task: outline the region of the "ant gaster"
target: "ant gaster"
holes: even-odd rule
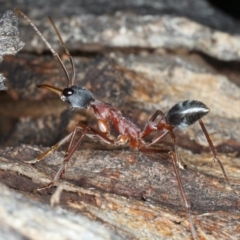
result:
[[[75,86],[73,84],[75,77],[75,70],[72,58],[63,41],[52,19],[49,18],[69,59],[71,63],[73,73],[71,81],[67,71],[61,59],[51,46],[28,17],[18,9],[14,9],[24,17],[35,30],[57,59],[61,65],[65,73],[68,82],[66,88],[61,89],[45,84],[39,86],[40,88],[47,89],[59,95],[61,100],[69,104],[72,108],[81,109],[88,108],[92,109],[98,122],[99,131],[81,122],[77,123],[73,131],[48,150],[33,160],[27,163],[34,163],[41,160],[54,151],[60,146],[69,141],[65,154],[63,162],[53,180],[48,185],[38,189],[41,190],[53,186],[58,179],[62,176],[71,157],[81,142],[84,136],[92,138],[97,138],[108,144],[116,145],[129,143],[130,147],[143,152],[161,153],[167,151],[160,149],[150,147],[159,141],[169,134],[174,142],[174,151],[168,151],[169,156],[171,157],[180,192],[188,214],[192,236],[194,239],[198,239],[194,224],[192,217],[190,206],[186,197],[179,171],[178,166],[183,168],[178,155],[176,140],[175,136],[173,132],[174,128],[180,128],[187,127],[198,121],[207,140],[214,157],[220,166],[227,183],[229,185],[227,176],[208,133],[201,119],[204,115],[208,114],[209,110],[206,105],[199,101],[193,100],[179,102],[170,109],[165,116],[162,111],[158,110],[154,113],[147,123],[142,131],[132,122],[124,117],[120,111],[109,104],[96,100],[91,92],[83,87]],[[117,138],[113,140],[109,137],[110,133],[109,122],[113,125],[119,134]],[[157,134],[151,142],[148,144],[142,139],[153,133]],[[74,139],[79,130],[82,134],[74,143]],[[160,114],[160,121],[155,121]]]

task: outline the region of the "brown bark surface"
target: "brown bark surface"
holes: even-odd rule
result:
[[[59,205],[67,209],[88,216],[90,219],[100,221],[124,238],[135,239],[163,239],[167,238],[174,239],[190,239],[189,227],[186,214],[179,191],[171,163],[167,159],[165,155],[147,155],[137,152],[122,150],[109,151],[95,150],[81,150],[75,154],[67,171],[57,185],[61,184],[62,190]],[[200,239],[239,239],[239,196],[226,188],[223,179],[202,174],[192,169],[180,171],[187,197],[191,203],[194,219]],[[41,192],[36,192],[36,188],[48,183],[60,165],[63,157],[63,152],[58,152],[49,157],[45,161],[32,165],[21,162],[34,158],[45,149],[24,145],[17,148],[8,148],[1,152],[1,181],[12,189],[16,189],[26,197],[48,205],[56,188],[47,189]],[[207,161],[212,157],[185,152],[180,155],[184,159],[200,157],[202,162]],[[239,191],[239,182],[231,179],[231,184],[234,189]],[[218,169],[216,165],[209,169]]]

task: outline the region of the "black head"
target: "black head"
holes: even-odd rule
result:
[[[71,107],[76,108],[86,108],[89,104],[90,102],[94,101],[94,97],[92,93],[88,90],[83,87],[73,86],[63,89],[61,96],[61,98],[64,102],[68,103]]]
[[[187,127],[193,124],[204,116],[210,111],[207,107],[206,105],[199,101],[193,100],[189,100],[187,101],[183,101],[178,103],[171,108],[167,114],[166,119],[167,123],[172,126],[175,127],[180,128]]]
[[[60,96],[61,100],[69,104],[71,107],[76,108],[82,109],[87,107],[88,106],[90,102],[94,101],[94,97],[92,93],[88,90],[83,87],[73,86],[66,88],[62,90],[52,86],[48,85],[41,85],[38,87],[43,88],[44,88],[56,93]]]

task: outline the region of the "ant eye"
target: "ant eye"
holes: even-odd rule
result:
[[[71,96],[74,92],[75,91],[71,88],[65,88],[62,92],[62,94],[66,97],[67,97]]]

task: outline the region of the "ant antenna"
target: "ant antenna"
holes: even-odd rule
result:
[[[33,28],[44,42],[50,50],[52,53],[54,57],[56,57],[63,69],[67,78],[68,82],[68,87],[70,84],[70,78],[65,66],[64,65],[60,57],[59,56],[54,50],[51,46],[50,44],[41,33],[31,20],[20,10],[16,8],[14,8],[15,11],[19,13],[22,17],[26,19],[28,22]]]
[[[71,85],[69,81],[68,82],[67,88],[68,87],[73,86],[73,85],[75,78],[75,69],[72,57],[65,44],[61,36],[59,31],[56,26],[52,18],[49,15],[49,19],[52,25],[53,26],[56,33],[57,34],[63,48],[64,48],[65,52],[67,55],[71,63],[72,71],[73,75],[72,76]]]

